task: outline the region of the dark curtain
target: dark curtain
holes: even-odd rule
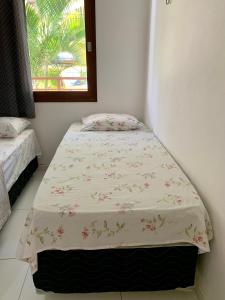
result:
[[[0,116],[24,117],[29,118],[35,118],[35,112],[32,88],[31,74],[29,61],[25,14],[25,7],[24,0],[0,0]]]

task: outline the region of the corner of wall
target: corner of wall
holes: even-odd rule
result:
[[[151,110],[151,106],[153,105],[152,96],[153,98],[152,91],[153,76],[154,62],[154,57],[155,35],[156,17],[157,5],[157,1],[153,0],[150,1],[149,10],[149,20],[148,27],[147,48],[147,60],[146,64],[147,68],[146,73],[146,87],[145,98],[144,117],[144,121],[146,125],[153,129],[152,124],[153,124],[151,119],[152,115]]]

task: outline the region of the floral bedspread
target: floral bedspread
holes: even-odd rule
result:
[[[173,159],[150,130],[145,129],[133,131],[117,132],[79,132],[79,126],[74,123],[68,131],[60,145],[46,173],[38,191],[31,211],[27,218],[18,249],[18,258],[30,263],[33,272],[37,271],[37,253],[45,250],[54,249],[68,250],[73,249],[102,249],[119,247],[165,245],[184,243],[196,245],[200,253],[209,252],[209,241],[212,237],[212,230],[209,217],[201,199],[193,186]]]

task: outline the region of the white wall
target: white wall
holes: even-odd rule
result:
[[[225,299],[225,0],[173,0],[172,5],[166,6],[164,0],[153,0],[152,14],[156,16],[153,18],[151,39],[152,43],[150,51],[150,68],[146,109],[146,120],[152,127],[158,136],[178,161],[192,180],[201,194],[212,217],[215,233],[215,238],[212,244],[212,252],[201,257],[199,269],[200,273],[199,285],[205,300],[220,300]]]
[[[59,143],[71,123],[75,121],[80,121],[82,117],[94,112],[117,112],[133,114],[143,119],[144,100],[146,81],[147,33],[148,29],[149,0],[96,0],[97,52],[98,94],[98,103],[36,103],[36,118],[33,123],[37,133],[43,151],[43,155],[41,159],[41,164],[49,164],[50,161]]]

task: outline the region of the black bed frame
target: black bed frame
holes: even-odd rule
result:
[[[38,254],[38,270],[33,276],[34,284],[36,288],[47,292],[64,293],[87,293],[98,292],[129,291],[150,291],[169,290],[194,286],[195,278],[195,272],[198,255],[198,248],[194,246],[176,246],[172,247],[123,249],[95,250],[81,250],[61,251],[55,250],[45,251]]]
[[[28,165],[25,170],[21,173],[19,177],[12,187],[9,192],[10,205],[13,206],[13,205],[18,197],[29,180],[38,167],[38,160],[36,156]]]

